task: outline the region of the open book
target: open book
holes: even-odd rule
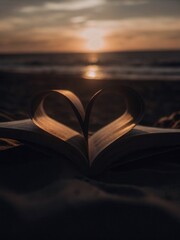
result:
[[[91,112],[97,98],[101,97],[101,90],[95,93],[90,100],[85,109],[79,98],[73,93],[67,90],[54,90],[41,93],[34,98],[31,105],[30,115],[30,119],[7,122],[0,123],[0,138],[11,138],[34,144],[37,146],[42,146],[61,154],[78,165],[81,169],[90,171],[95,174],[102,172],[106,168],[113,164],[122,164],[151,155],[166,151],[173,148],[180,147],[180,130],[154,128],[137,125],[142,118],[144,106],[141,97],[133,90],[127,87],[122,87],[119,93],[125,100],[126,106],[124,113],[116,119],[91,135],[89,137],[89,129]],[[81,128],[81,132],[76,131],[67,126],[48,115],[45,109],[45,100],[49,94],[58,94],[68,102],[73,110]]]

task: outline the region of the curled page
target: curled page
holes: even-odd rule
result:
[[[85,112],[84,127],[84,131],[83,129],[85,139],[87,140],[85,141],[88,141],[89,131],[90,117],[93,106],[96,99],[102,91],[103,90],[100,90],[96,92],[91,98],[86,108]]]
[[[43,92],[35,97],[32,102],[30,112],[31,118],[35,125],[37,126],[51,135],[52,135],[66,142],[67,142],[82,151],[85,152],[84,145],[84,140],[82,135],[78,132],[48,116],[44,108],[44,103],[47,96],[51,94],[59,94],[67,100],[70,104],[82,128],[85,115],[85,112],[83,106],[81,102],[77,96],[71,92],[67,90],[52,90],[50,91]]]
[[[89,142],[89,160],[91,165],[93,161],[99,154],[100,154],[104,152],[105,149],[111,145],[135,127],[136,125],[141,119],[143,115],[144,109],[144,105],[142,100],[140,96],[133,90],[127,87],[121,87],[121,89],[118,93],[124,98],[126,105],[126,109],[123,115],[122,115],[118,118],[98,131],[90,137]]]
[[[64,141],[66,141],[71,138],[77,135],[79,135],[79,133],[70,128],[63,124],[48,116],[44,108],[44,102],[47,96],[51,94],[59,94],[65,98],[70,104],[76,116],[79,121],[80,125],[84,125],[83,124],[85,113],[83,106],[79,99],[76,95],[71,92],[67,90],[53,90],[49,91],[43,92],[35,97],[32,102],[30,112],[31,118],[35,125],[52,135],[57,137]]]

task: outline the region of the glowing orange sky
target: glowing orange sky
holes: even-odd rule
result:
[[[180,1],[176,0],[114,0],[110,1],[106,0],[57,0],[52,2],[44,0],[37,1],[33,0],[22,1],[18,0],[13,1],[7,0],[0,0],[0,52],[47,52],[51,51],[74,52],[112,51],[131,50],[156,49],[180,49],[180,17],[179,13],[180,7]]]

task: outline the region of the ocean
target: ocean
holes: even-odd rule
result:
[[[102,53],[68,53],[24,54],[0,54],[0,71],[23,73],[31,73],[35,72],[46,73],[56,73],[64,75],[75,75],[82,76],[82,78],[98,80],[98,79],[136,80],[155,80],[174,81],[172,80],[180,81],[180,51],[158,51],[124,52]]]

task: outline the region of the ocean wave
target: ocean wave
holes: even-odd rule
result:
[[[76,74],[86,78],[93,79],[127,79],[159,80],[180,80],[180,51],[171,51],[167,52],[131,52],[117,53],[85,54],[31,54],[9,55],[0,55],[0,71],[29,73],[40,72],[40,73],[55,72],[59,74]]]

